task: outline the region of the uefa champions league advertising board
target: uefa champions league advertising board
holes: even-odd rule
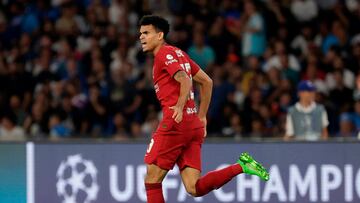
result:
[[[26,202],[26,156],[25,145],[21,143],[22,144],[16,143],[0,143],[0,203],[21,203]]]
[[[187,194],[181,182],[177,167],[169,173],[163,184],[163,189],[166,202],[172,203],[181,202],[189,203],[198,202],[212,203],[223,202],[294,202],[298,203],[313,202],[330,202],[334,203],[347,202],[360,202],[360,147],[357,143],[272,143],[258,144],[251,144],[204,144],[203,149],[203,174],[210,170],[223,167],[236,161],[238,155],[243,151],[248,151],[268,168],[270,173],[270,180],[265,183],[255,176],[239,175],[221,189],[216,190],[201,198],[193,198]],[[114,203],[123,202],[136,203],[146,202],[146,197],[143,180],[147,168],[143,164],[143,156],[147,146],[143,144],[34,144],[34,193],[32,202],[41,203],[55,202],[68,203]]]

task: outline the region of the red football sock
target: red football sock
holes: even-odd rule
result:
[[[196,186],[196,190],[197,196],[201,196],[205,195],[211,191],[219,188],[228,182],[234,177],[239,174],[243,172],[242,167],[238,164],[234,164],[232,165],[227,167],[223,169],[215,171],[211,171],[209,172],[198,180],[195,186]]]
[[[162,184],[160,183],[145,183],[145,186],[147,198],[147,203],[165,203],[165,202],[162,191]]]

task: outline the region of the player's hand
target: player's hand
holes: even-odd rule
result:
[[[172,117],[175,121],[176,123],[180,123],[182,121],[183,117],[183,108],[180,107],[175,105],[176,106],[168,107],[174,111],[174,112],[172,116]]]
[[[204,130],[204,139],[207,135],[207,130],[205,125]]]
[[[207,120],[206,117],[199,117],[200,120],[204,125],[205,128],[207,124]]]

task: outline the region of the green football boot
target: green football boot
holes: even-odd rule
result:
[[[242,168],[244,173],[248,174],[253,175],[259,176],[262,180],[267,181],[269,180],[269,174],[265,168],[246,152],[243,152],[240,156],[237,162]]]

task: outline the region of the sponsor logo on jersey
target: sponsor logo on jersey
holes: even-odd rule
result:
[[[171,54],[167,54],[166,57],[166,58],[169,60],[165,62],[165,65],[170,65],[170,64],[178,62],[178,61],[179,60],[175,59],[174,58]]]
[[[168,60],[172,60],[174,58],[171,54],[167,54],[166,57]]]
[[[176,55],[179,57],[184,57],[184,55],[182,51],[180,50],[175,50]]]

